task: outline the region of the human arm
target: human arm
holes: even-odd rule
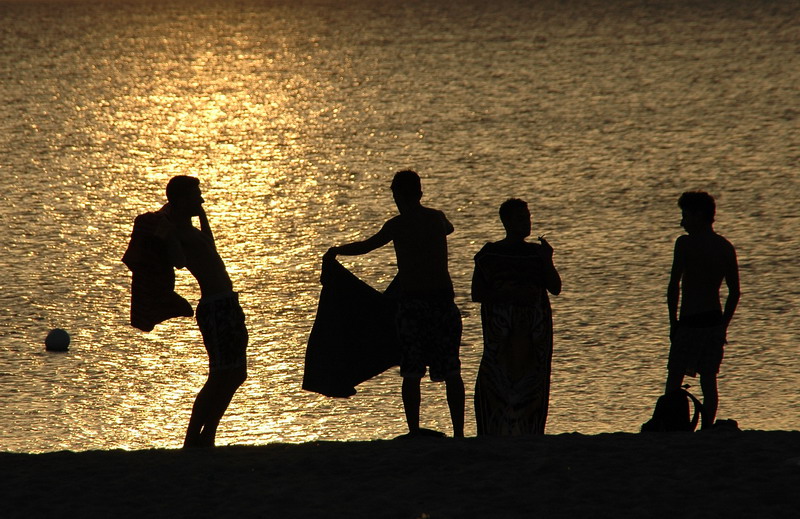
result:
[[[479,260],[483,249],[475,256],[474,260],[475,264],[471,284],[471,298],[473,302],[485,302],[489,289],[486,279],[480,267]]]
[[[338,255],[352,256],[365,254],[382,246],[387,244],[393,239],[387,223],[375,234],[365,240],[361,241],[352,242],[345,245],[330,247],[323,257],[333,259]]]
[[[684,242],[681,238],[676,239],[670,277],[667,289],[667,301],[670,329],[670,337],[672,337],[678,323],[678,307],[680,292],[680,283],[685,267],[685,247]]]
[[[451,222],[447,219],[446,215],[443,212],[441,213],[444,225],[445,230],[445,234],[448,235],[452,234],[454,231],[454,227]]]
[[[202,206],[198,215],[200,226],[200,230],[204,233],[211,238],[212,242],[214,242],[214,237],[204,208]]]
[[[553,295],[559,295],[562,288],[562,280],[553,262],[553,248],[543,236],[539,236],[540,246],[538,250],[544,266],[544,284],[546,289]]]
[[[731,245],[731,253],[726,262],[725,269],[725,278],[728,291],[728,295],[726,299],[723,316],[723,324],[726,330],[728,328],[738,304],[741,295],[739,278],[738,265],[735,249]]]

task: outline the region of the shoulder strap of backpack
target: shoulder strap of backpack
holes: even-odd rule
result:
[[[694,407],[694,413],[693,417],[691,421],[691,431],[694,431],[696,428],[700,417],[704,412],[702,403],[692,394],[686,389],[682,388],[683,392],[692,400]]]

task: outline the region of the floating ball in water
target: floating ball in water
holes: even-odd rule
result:
[[[64,329],[56,328],[49,332],[45,340],[45,348],[49,351],[67,351],[70,343],[70,336]]]

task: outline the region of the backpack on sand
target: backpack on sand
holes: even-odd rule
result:
[[[661,432],[684,431],[691,432],[695,430],[703,410],[702,403],[688,391],[689,385],[684,385],[683,387],[665,394],[658,398],[652,418],[641,426],[641,432]],[[690,420],[689,399],[694,403],[694,414]]]

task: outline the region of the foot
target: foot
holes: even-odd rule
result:
[[[438,438],[445,438],[446,434],[442,432],[430,429],[420,428],[398,437],[399,438],[405,439],[408,438],[419,438],[423,437]]]

